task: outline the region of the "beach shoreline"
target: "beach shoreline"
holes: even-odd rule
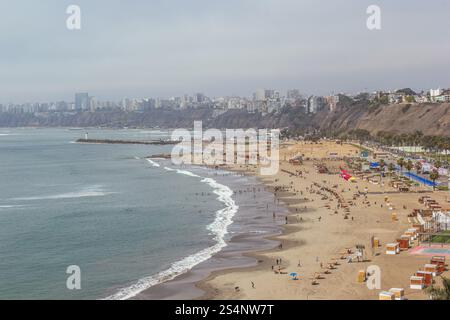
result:
[[[218,169],[203,167],[197,167],[208,171],[208,176],[214,178],[217,182],[225,184],[234,191],[233,198],[239,208],[229,228],[229,236],[226,241],[226,246],[207,260],[171,280],[157,284],[148,288],[131,298],[137,300],[164,300],[168,299],[185,300],[201,299],[206,292],[196,284],[206,279],[214,272],[255,266],[259,263],[250,252],[266,250],[277,246],[279,244],[271,238],[282,233],[281,226],[287,210],[284,205],[276,204],[271,198],[269,202],[267,197],[272,195],[256,177],[248,175],[243,172],[232,171],[224,168]],[[275,210],[278,214],[278,218],[274,221],[271,213]],[[267,209],[264,214],[260,214],[262,206]],[[197,170],[193,171],[200,174]]]
[[[278,247],[282,241],[281,237],[300,231],[302,227],[288,224],[280,224],[280,232],[277,234],[267,235],[263,238],[273,242],[274,246],[271,248],[250,250],[252,251],[241,253],[244,256],[252,259],[256,262],[250,266],[243,266],[227,267],[221,270],[213,271],[206,277],[196,283],[196,287],[205,292],[194,300],[212,300],[220,298],[216,287],[209,283],[213,279],[219,276],[226,275],[232,272],[241,272],[239,271],[250,273],[254,271],[264,270],[271,267],[271,262],[264,254],[280,252],[296,246],[297,247],[305,244],[295,241],[283,241],[283,248]],[[226,170],[233,172],[240,173],[254,177],[274,196],[276,202],[280,204],[287,210],[281,218],[292,217],[296,214],[295,210],[286,202],[286,199],[278,194],[268,181],[264,181],[262,177],[257,175],[254,171],[249,171],[248,168],[242,169],[242,167],[238,168],[238,166],[227,166]],[[240,299],[238,294],[231,299]]]

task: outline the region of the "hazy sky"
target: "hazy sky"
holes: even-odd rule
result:
[[[278,89],[299,88],[303,93],[320,94],[403,87],[424,88],[450,85],[450,1],[444,0],[370,0],[142,0],[0,0],[0,103],[36,101],[73,100],[73,92],[86,91],[102,100],[129,97],[173,96],[200,91],[213,96],[236,94],[249,96],[257,87]],[[66,27],[66,7],[71,4],[80,5],[82,12],[82,30],[70,32]],[[382,31],[369,31],[366,27],[366,8],[372,4],[380,5],[382,12]]]

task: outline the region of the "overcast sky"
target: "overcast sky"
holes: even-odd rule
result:
[[[203,92],[211,96],[238,94],[248,96],[257,88],[274,88],[283,91],[289,88],[297,88],[307,94],[325,94],[333,92],[352,92],[377,89],[411,87],[415,89],[450,85],[450,0],[388,0],[384,1],[348,0],[118,0],[0,0],[0,103],[66,100],[73,100],[73,92],[86,91],[100,100],[115,100],[125,97],[152,97],[179,96],[186,93]],[[80,5],[82,12],[82,30],[70,32],[66,27],[66,7],[71,4]],[[381,7],[382,31],[371,31],[366,28],[366,8],[374,3]]]

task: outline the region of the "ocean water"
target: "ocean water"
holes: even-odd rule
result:
[[[0,299],[127,299],[160,282],[169,280],[206,260],[225,247],[229,228],[238,209],[231,190],[227,185],[217,181],[213,173],[203,168],[175,168],[167,161],[148,161],[145,156],[171,151],[171,146],[125,145],[91,145],[74,143],[85,132],[63,129],[28,129],[0,129]],[[92,130],[88,131],[91,138],[126,139],[156,139],[168,137],[168,132],[145,130]],[[68,290],[66,268],[75,264],[81,268],[81,290]]]

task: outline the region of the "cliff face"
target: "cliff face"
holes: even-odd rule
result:
[[[114,112],[101,112],[26,114],[16,114],[0,113],[0,127],[16,127],[20,126],[53,127],[59,126],[68,127],[92,127],[96,126],[119,127],[149,127],[192,128],[194,120],[202,120],[204,127],[225,128],[289,128],[302,130],[319,129],[326,131],[346,131],[356,129],[365,129],[374,134],[380,131],[389,131],[395,133],[406,133],[420,130],[426,135],[450,135],[450,104],[405,104],[378,106],[363,101],[340,104],[334,112],[324,110],[312,116],[304,114],[301,109],[287,108],[276,114],[262,115],[258,113],[249,114],[245,111],[232,110],[215,117],[213,111],[208,109],[186,110],[179,111],[158,109],[140,113]]]
[[[373,107],[369,107],[362,105],[340,107],[334,112],[329,112],[318,114],[315,118],[315,122],[323,129],[331,128],[339,130],[364,129],[374,134],[380,131],[389,131],[395,133],[410,133],[417,130],[421,131],[426,135],[450,135],[450,103],[443,104],[401,104]]]

